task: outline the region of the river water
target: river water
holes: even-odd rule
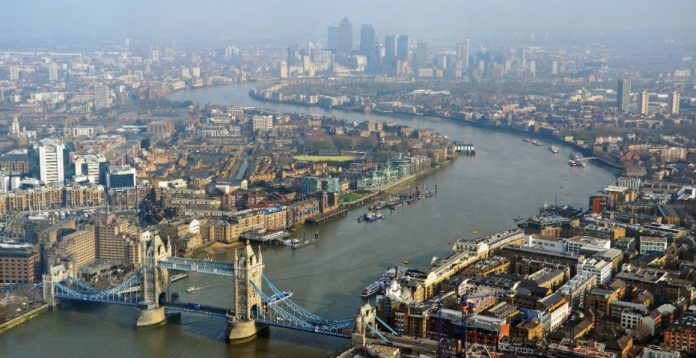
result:
[[[541,147],[526,143],[518,135],[473,127],[435,118],[399,118],[324,110],[317,108],[257,102],[246,95],[253,85],[240,85],[180,91],[169,96],[175,100],[190,99],[196,102],[260,107],[282,112],[307,112],[332,115],[357,121],[370,120],[392,121],[418,128],[432,128],[454,139],[476,144],[477,156],[460,158],[447,167],[419,181],[432,189],[437,184],[439,192],[436,196],[402,208],[392,213],[385,211],[385,220],[370,224],[358,223],[356,218],[365,209],[354,209],[345,218],[317,227],[305,227],[307,238],[319,232],[320,244],[297,250],[275,247],[264,248],[265,273],[280,289],[294,292],[293,300],[308,309],[329,318],[351,317],[362,303],[359,292],[389,267],[408,258],[410,266],[427,266],[433,257],[449,254],[449,242],[468,236],[474,228],[483,234],[515,226],[513,217],[534,215],[545,202],[570,204],[579,207],[587,207],[588,196],[608,185],[613,179],[612,173],[591,163],[586,168],[570,168],[566,160],[573,150],[562,147],[559,154],[551,154],[548,143]],[[102,355],[124,357],[190,357],[194,356],[277,357],[305,357],[328,356],[348,346],[346,340],[271,328],[270,336],[239,345],[227,345],[224,340],[225,322],[184,314],[180,322],[149,330],[134,329],[136,312],[131,308],[93,305],[67,308],[45,314],[0,336],[0,357],[92,357]],[[219,306],[233,306],[231,280],[192,273],[189,279],[175,283],[172,289],[181,292],[181,299]],[[206,287],[190,294],[184,291],[190,285]],[[213,257],[217,260],[231,260],[233,252]]]

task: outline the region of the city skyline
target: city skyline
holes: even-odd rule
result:
[[[136,2],[101,2],[97,5],[87,0],[73,0],[57,3],[45,0],[6,3],[0,17],[0,32],[6,36],[29,35],[48,35],[58,37],[120,36],[124,37],[196,39],[207,38],[234,39],[304,38],[308,39],[325,38],[326,25],[346,16],[356,25],[370,23],[382,33],[406,33],[419,37],[453,38],[533,34],[538,38],[562,36],[595,35],[607,36],[632,31],[678,30],[693,34],[696,26],[689,16],[696,11],[696,3],[686,0],[672,0],[664,2],[622,0],[609,2],[594,0],[578,3],[571,3],[548,0],[533,0],[514,2],[501,0],[482,2],[438,1],[426,7],[415,1],[398,2],[390,1],[375,2],[360,0],[344,4],[305,0],[290,6],[287,2],[276,0],[260,3],[246,2],[242,5],[216,1],[191,2],[187,0]]]

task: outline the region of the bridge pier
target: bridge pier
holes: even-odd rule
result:
[[[269,326],[265,324],[261,324],[253,320],[244,320],[236,321],[228,320],[227,327],[226,338],[228,343],[235,344],[242,343],[254,339],[260,334],[269,329]]]
[[[166,323],[166,317],[165,312],[163,307],[147,307],[139,310],[136,327],[140,328],[160,325]]]

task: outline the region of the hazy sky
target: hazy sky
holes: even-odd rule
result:
[[[471,37],[488,33],[535,32],[539,33],[621,31],[641,29],[684,29],[687,33],[696,34],[696,0],[400,0],[195,0],[4,0],[0,10],[0,35],[20,36],[24,34],[51,33],[57,36],[87,34],[137,37],[247,39],[276,37],[289,38],[323,39],[327,26],[345,16],[351,19],[357,36],[360,23],[373,23],[379,35],[398,33],[408,34],[414,37]]]

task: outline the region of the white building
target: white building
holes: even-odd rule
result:
[[[86,177],[89,182],[97,184],[105,184],[100,182],[100,174],[102,167],[108,164],[106,158],[102,156],[89,155],[86,155],[75,158],[75,177]]]
[[[64,160],[63,156],[65,147],[62,141],[55,139],[46,138],[39,141],[39,154],[40,178],[46,185],[55,184],[64,184]]]
[[[603,251],[607,250],[611,248],[611,244],[610,240],[602,239],[586,236],[576,236],[571,238],[567,239],[567,251],[576,254],[589,251],[594,253]]]
[[[642,186],[642,182],[641,178],[633,177],[619,177],[616,182],[616,186],[621,187],[626,187],[633,190],[640,190],[641,186]]]
[[[599,260],[592,258],[590,259],[585,259],[578,263],[577,270],[578,273],[585,272],[595,276],[597,285],[605,284],[611,279],[612,273],[612,267],[611,263],[603,260]]]
[[[542,324],[545,332],[550,332],[554,331],[564,323],[569,316],[571,311],[569,302],[565,302],[559,306],[556,305],[563,297],[560,293],[556,292],[539,300],[540,305],[549,309],[539,313],[538,317],[537,317]]]
[[[557,240],[549,240],[540,238],[538,235],[529,235],[527,238],[527,247],[535,247],[540,248],[546,251],[549,251],[561,253],[567,251],[567,244],[565,241]]]
[[[270,115],[261,116],[263,115],[255,115],[252,119],[252,126],[253,131],[263,131],[263,132],[272,130],[273,126],[273,117]]]
[[[82,137],[80,136],[89,137],[94,137],[96,133],[96,129],[93,127],[74,127],[71,129],[71,133],[73,137]]]

